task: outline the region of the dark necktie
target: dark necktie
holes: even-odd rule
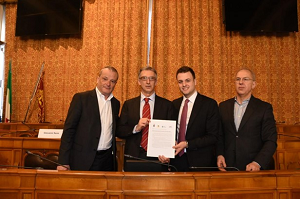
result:
[[[178,145],[181,142],[187,140],[185,139],[186,129],[186,124],[187,116],[188,104],[189,100],[187,99],[186,98],[185,103],[183,107],[181,116],[179,132],[178,141]],[[183,150],[179,152],[179,156],[182,156],[184,153],[184,148]]]
[[[142,132],[142,136],[141,145],[144,150],[147,151],[148,134],[149,126],[147,126],[143,128]],[[144,98],[145,102],[143,109],[142,116],[142,118],[146,118],[151,119],[150,107],[149,102],[149,98]]]

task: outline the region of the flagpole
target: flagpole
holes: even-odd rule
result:
[[[6,122],[10,122],[11,118],[12,108],[12,80],[11,63],[11,59],[9,62],[9,68],[7,84],[7,89],[6,100],[5,117],[4,121]]]
[[[21,123],[26,123],[26,119],[28,114],[31,103],[36,93],[39,82],[43,71],[44,65],[45,63],[43,62],[39,73],[37,81],[35,85],[35,87],[30,100],[29,103],[25,116],[24,121]]]

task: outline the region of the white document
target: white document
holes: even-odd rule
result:
[[[39,138],[61,138],[63,131],[63,129],[39,129],[38,139]]]
[[[163,155],[166,157],[170,158],[174,158],[175,154],[175,149],[171,148],[176,145],[175,144],[176,126],[176,121],[166,120],[157,120],[151,119],[151,121],[149,125],[148,142],[147,149],[147,156],[152,157],[158,157],[159,155]]]

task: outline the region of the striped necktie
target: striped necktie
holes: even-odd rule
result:
[[[143,128],[142,132],[142,136],[141,145],[144,150],[147,151],[148,135],[149,126],[147,126]],[[144,98],[145,102],[143,109],[142,116],[142,118],[146,118],[151,119],[150,107],[149,102],[149,98]]]

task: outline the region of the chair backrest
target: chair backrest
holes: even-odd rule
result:
[[[27,154],[26,155],[24,159],[24,167],[33,168],[42,167],[40,168],[52,170],[56,170],[57,165],[56,164],[51,162],[51,161],[58,162],[58,152],[48,152],[46,153],[38,151],[30,151],[35,154],[37,155]]]

